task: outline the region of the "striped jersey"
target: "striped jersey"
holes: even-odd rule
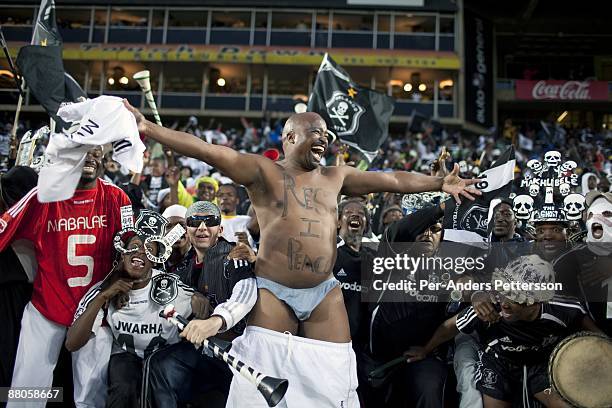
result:
[[[490,353],[494,356],[516,364],[532,364],[545,361],[557,343],[565,337],[579,329],[586,312],[579,302],[573,301],[568,298],[555,297],[551,301],[541,304],[539,316],[534,321],[520,321],[508,322],[502,319],[495,323],[490,324],[481,320],[477,316],[473,307],[466,308],[457,315],[456,324],[457,329],[465,334],[475,331],[479,334],[481,346],[486,353]]]
[[[111,270],[114,234],[121,229],[121,206],[131,206],[129,198],[119,187],[98,178],[95,188],[88,190],[77,190],[71,199],[57,202],[40,203],[37,198],[38,188],[34,188],[0,217],[0,250],[3,250],[15,240],[26,239],[33,243],[38,266],[38,272],[34,280],[32,303],[41,314],[51,321],[66,326],[70,325],[78,303],[92,285],[100,281]]]
[[[129,291],[129,303],[120,309],[116,309],[112,303],[108,305],[108,310],[100,310],[91,331],[95,333],[104,322],[109,326],[113,335],[113,343],[112,354],[128,352],[144,358],[163,345],[175,343],[179,341],[177,326],[159,316],[160,311],[165,308],[151,300],[149,294],[152,284],[152,278],[144,288]],[[177,276],[173,274],[178,284],[178,293],[176,298],[171,302],[175,307],[176,312],[186,318],[192,314],[191,301],[194,290],[181,282]],[[101,282],[87,293],[80,303],[74,318],[75,321],[85,310],[89,304],[101,291]],[[152,277],[165,273],[157,270],[152,270]]]

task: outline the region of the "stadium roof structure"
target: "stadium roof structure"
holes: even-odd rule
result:
[[[105,1],[97,0],[61,0],[56,2],[56,5],[77,5],[124,6],[142,6],[159,7],[163,6],[186,7],[208,7],[213,6],[228,7],[260,7],[283,8],[297,8],[340,9],[367,9],[384,10],[382,9],[425,11],[430,10],[455,12],[457,8],[456,1],[452,0],[224,0],[109,0]],[[19,4],[39,4],[39,0],[21,0]]]
[[[587,1],[579,2],[564,0],[514,0],[510,1],[464,0],[465,7],[486,17],[493,21],[496,28],[498,52],[528,56],[553,57],[570,57],[612,55],[612,28],[609,23],[612,10],[612,3],[603,1]]]

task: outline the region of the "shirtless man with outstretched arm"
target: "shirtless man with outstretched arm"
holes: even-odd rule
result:
[[[268,375],[290,379],[286,402],[292,406],[358,406],[355,390],[357,386],[354,354],[351,349],[349,327],[341,290],[332,274],[336,253],[337,198],[339,194],[361,195],[373,192],[391,192],[404,193],[443,190],[458,199],[460,195],[473,200],[472,194],[480,194],[472,185],[478,180],[463,180],[458,177],[458,166],[445,179],[404,172],[364,172],[348,166],[328,167],[318,165],[328,146],[326,123],[318,114],[309,112],[291,116],[285,124],[282,137],[285,159],[276,163],[260,155],[240,153],[227,147],[206,143],[194,136],[164,128],[152,123],[126,102],[126,106],[134,113],[140,132],[182,154],[199,159],[217,168],[225,175],[246,187],[258,217],[261,237],[255,272],[259,289],[259,298],[251,313],[245,335],[234,341],[233,351],[246,361]],[[247,399],[254,404],[258,401],[265,404],[253,386],[235,376],[227,406],[236,406]]]

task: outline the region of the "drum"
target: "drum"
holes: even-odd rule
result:
[[[555,348],[550,357],[548,370],[551,387],[567,402],[573,406],[580,408],[607,408],[612,407],[612,340],[604,335],[590,332],[579,332],[561,341]]]

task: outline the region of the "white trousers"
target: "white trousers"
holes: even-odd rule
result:
[[[30,302],[26,305],[21,323],[21,329],[11,387],[51,387],[53,380],[53,372],[66,336],[67,327],[53,322],[44,317]],[[100,335],[93,338],[82,348],[72,356],[74,387],[74,397],[77,407],[104,407],[107,389],[106,383],[107,367],[113,338],[107,330],[99,330]],[[19,407],[34,408],[45,407],[46,401],[34,402],[11,402],[7,404],[7,408]],[[64,395],[64,401],[69,401],[71,395]]]
[[[109,327],[100,327],[96,332],[95,336],[91,337],[87,344],[77,351],[72,353],[72,361],[74,392],[74,400],[76,408],[100,408],[105,407],[108,387],[108,365],[110,357],[113,339],[111,331]]]
[[[359,402],[356,390],[358,386],[356,360],[351,343],[336,343],[314,340],[249,325],[243,335],[233,341],[231,353],[247,364],[263,374],[269,376],[288,379],[289,386],[284,398],[277,406],[283,408],[324,407],[335,408],[359,408]],[[267,407],[265,400],[253,384],[233,369],[234,375],[231,385],[226,408]]]

